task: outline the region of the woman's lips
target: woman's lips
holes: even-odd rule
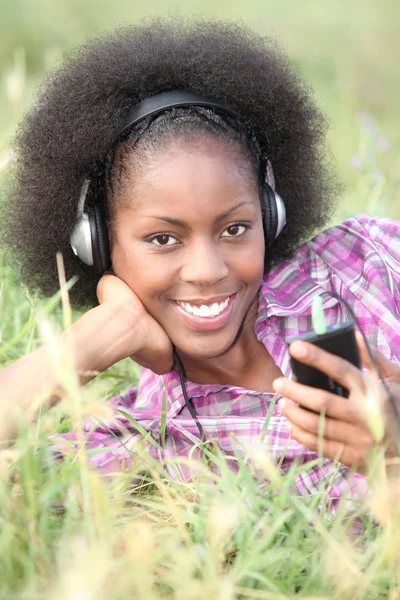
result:
[[[228,299],[227,306],[217,316],[203,316],[191,314],[179,303],[175,300],[171,301],[172,306],[175,308],[184,322],[191,327],[199,330],[208,331],[213,331],[225,326],[230,319],[237,300],[238,294],[237,292],[226,298]]]

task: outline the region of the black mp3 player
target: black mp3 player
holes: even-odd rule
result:
[[[287,342],[289,346],[296,340],[300,340],[312,343],[318,346],[328,352],[341,357],[361,369],[361,362],[354,331],[354,322],[350,321],[328,327],[326,332],[320,335],[315,333],[314,331],[292,338]],[[329,391],[343,397],[348,397],[349,391],[330,377],[313,367],[304,364],[292,357],[290,357],[294,379],[305,385]]]

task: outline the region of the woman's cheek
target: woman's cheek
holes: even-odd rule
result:
[[[250,284],[254,282],[258,284],[261,282],[264,274],[264,250],[263,252],[264,244],[262,247],[255,249],[257,250],[251,249],[247,252],[243,252],[232,265],[231,272],[235,274],[238,279]]]

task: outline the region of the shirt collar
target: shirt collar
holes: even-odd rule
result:
[[[314,298],[326,292],[326,273],[321,269],[318,277],[312,278],[306,273],[293,261],[286,261],[282,265],[276,268],[265,277],[261,284],[258,315],[257,322],[272,317],[297,317],[310,315]],[[338,304],[338,300],[326,293],[323,297],[323,308],[330,308]],[[325,282],[325,287],[321,284]]]

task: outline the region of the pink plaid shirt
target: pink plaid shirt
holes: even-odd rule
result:
[[[351,304],[370,343],[395,363],[400,361],[400,222],[361,215],[324,231],[298,249],[294,256],[270,272],[261,284],[258,316],[254,331],[285,376],[290,376],[291,371],[286,339],[311,329],[311,307],[314,297],[326,290],[333,290]],[[175,456],[188,456],[194,443],[199,442],[199,431],[185,404],[178,375],[175,371],[159,376],[146,369],[142,369],[138,385],[111,399],[110,404],[115,411],[115,419],[106,423],[92,420],[85,425],[88,448],[105,451],[90,453],[90,462],[106,474],[128,467],[138,439],[143,437],[118,410],[128,413],[161,445],[161,417],[163,400],[166,408],[166,424],[163,450],[147,442],[148,452],[160,462]],[[274,395],[227,385],[200,385],[187,380],[187,391],[192,400],[207,439],[213,440],[227,456],[245,455],[254,439],[261,434]],[[353,498],[366,493],[366,483],[364,477],[331,460],[321,459],[318,465],[311,464],[319,455],[292,439],[285,426],[286,419],[275,404],[272,410],[263,443],[273,459],[285,473],[294,462],[311,465],[296,476],[297,494],[310,495],[323,486],[334,511],[339,499],[345,495]],[[335,299],[325,296],[324,307],[327,320],[332,325],[347,319],[345,308]],[[187,467],[180,466],[182,478],[188,476]],[[64,438],[74,439],[74,434],[67,434]],[[228,462],[235,470],[235,460]]]

